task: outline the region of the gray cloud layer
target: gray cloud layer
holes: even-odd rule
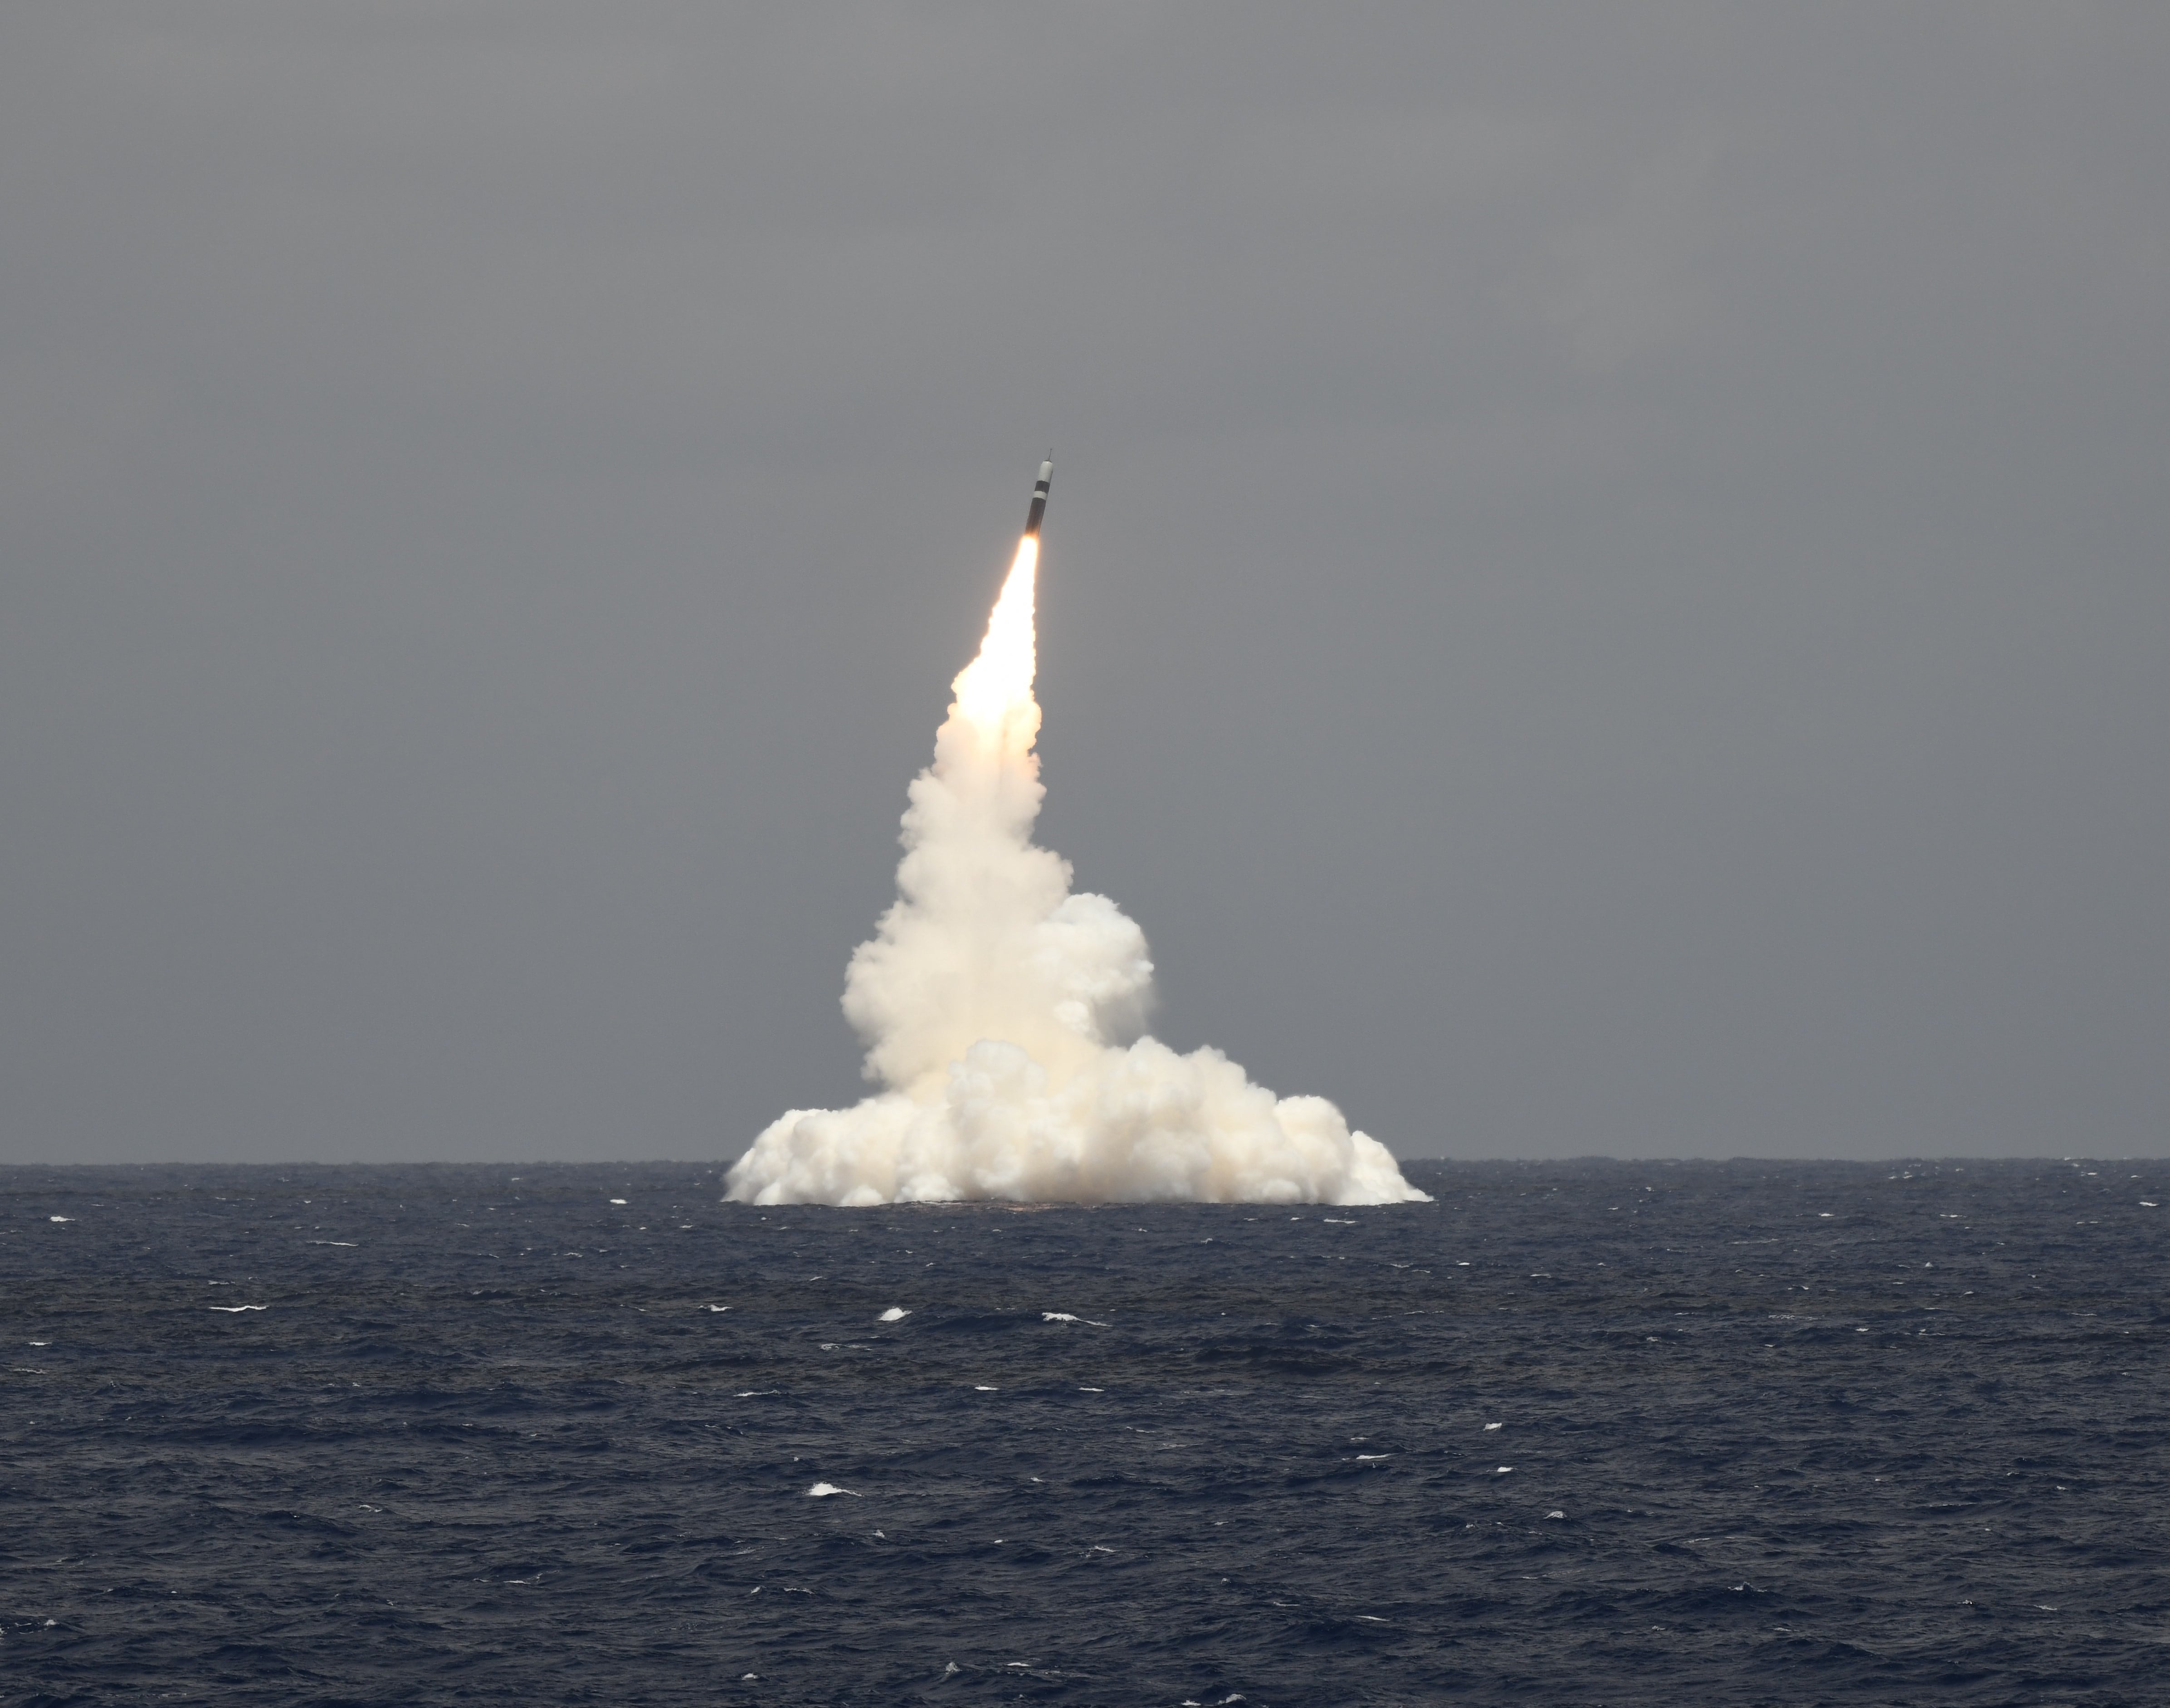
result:
[[[0,50],[0,1159],[734,1156],[775,1113],[857,1097],[857,1047],[836,1010],[845,958],[889,897],[896,816],[1007,558],[1040,451],[1057,450],[1041,620],[1049,839],[1151,933],[1173,1044],[1221,1043],[1269,1086],[1329,1095],[1403,1156],[2155,1152],[2168,1144],[2170,487],[2170,14],[2157,5],[1949,5],[968,8],[277,4],[16,8]]]

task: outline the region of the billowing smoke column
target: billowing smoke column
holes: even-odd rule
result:
[[[845,1111],[790,1111],[770,1125],[729,1172],[728,1197],[739,1202],[847,1205],[965,1199],[1376,1204],[1422,1199],[1381,1143],[1349,1129],[1339,1109],[1321,1097],[1277,1098],[1214,1049],[1179,1054],[1140,1031],[1151,995],[1152,966],[1143,931],[1104,896],[1071,893],[1069,863],[1029,840],[1044,793],[1034,750],[1041,713],[1032,696],[1037,526],[1024,536],[976,659],[958,676],[932,765],[911,785],[896,900],[849,964],[843,1008],[869,1045],[865,1070],[887,1089]],[[1050,470],[1043,467],[1031,522],[1037,525]]]

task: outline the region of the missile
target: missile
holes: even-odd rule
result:
[[[1048,498],[1051,478],[1052,465],[1050,451],[1048,459],[1040,465],[1024,531],[1026,536],[1036,537],[1040,530]]]

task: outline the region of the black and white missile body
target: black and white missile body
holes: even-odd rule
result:
[[[1034,491],[1024,532],[1026,536],[1037,537],[1048,499],[1051,477],[1052,465],[1051,455],[1040,466]]]

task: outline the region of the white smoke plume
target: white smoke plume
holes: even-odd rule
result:
[[[1069,862],[1030,840],[1044,793],[1034,750],[1041,713],[1032,695],[1036,537],[1024,537],[977,657],[958,677],[932,765],[911,784],[896,901],[851,960],[842,1006],[869,1046],[865,1071],[886,1088],[846,1111],[790,1111],[771,1124],[729,1172],[728,1198],[762,1204],[815,1203],[847,1206],[965,1199],[1371,1204],[1421,1200],[1383,1145],[1350,1129],[1334,1105],[1319,1097],[1278,1098],[1210,1047],[1182,1055],[1140,1031],[1150,1001],[1152,969],[1143,931],[1104,896],[1071,893]]]

